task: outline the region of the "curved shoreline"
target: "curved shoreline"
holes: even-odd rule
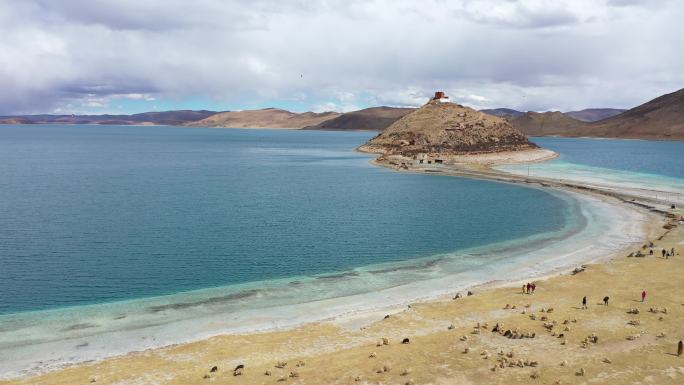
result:
[[[298,308],[292,308],[284,313],[294,317],[288,322],[272,322],[271,326],[224,329],[216,329],[211,333],[202,327],[196,330],[195,335],[189,338],[164,341],[159,341],[155,338],[136,349],[119,346],[119,351],[110,344],[99,346],[97,341],[102,342],[104,336],[87,337],[92,342],[81,342],[79,347],[79,342],[72,340],[68,343],[72,346],[76,344],[81,353],[85,353],[92,349],[101,353],[105,346],[110,350],[103,355],[95,357],[89,354],[84,358],[65,362],[60,359],[45,357],[40,362],[42,369],[55,370],[94,359],[102,360],[114,357],[128,356],[136,352],[188,343],[225,334],[250,334],[276,330],[290,329],[331,320],[336,324],[357,326],[375,318],[378,313],[394,312],[404,308],[406,304],[418,301],[422,302],[445,299],[446,294],[471,288],[480,289],[511,285],[519,279],[533,277],[540,279],[556,275],[578,264],[596,260],[601,255],[590,258],[576,259],[569,263],[557,263],[535,272],[528,270],[520,270],[517,276],[500,277],[494,281],[471,280],[464,284],[454,286],[448,283],[453,277],[446,276],[434,281],[420,281],[418,285],[384,289],[379,292],[361,294],[358,300],[353,300],[356,296],[304,303]],[[516,180],[505,175],[491,176],[486,169],[478,167],[460,175],[464,171],[450,170],[446,172],[442,166],[429,170],[411,170],[419,172],[441,173],[448,176],[454,173],[459,176],[474,177],[509,183],[531,183],[527,180]],[[32,357],[39,351],[58,351],[66,345],[59,342],[36,345],[25,351],[25,357]],[[192,328],[192,320],[187,323],[182,322],[173,329],[168,324],[157,327],[161,332],[172,333],[188,333]],[[253,311],[236,322],[254,325],[264,321],[263,315],[258,311]],[[38,374],[34,365],[34,370],[5,373],[1,377],[10,378]],[[576,186],[572,188],[552,186],[563,191],[574,191],[570,194],[587,193],[586,189]],[[402,300],[389,304],[387,298],[399,298],[401,290],[412,294]],[[619,250],[615,250],[610,254],[622,253],[624,249],[634,245],[620,245]],[[148,328],[136,336],[143,339],[150,333]],[[441,290],[425,290],[431,285],[438,284]],[[535,188],[549,187],[548,185],[535,181]],[[608,204],[624,211],[623,205],[617,206],[618,202],[612,202]],[[319,311],[318,317],[311,317],[312,311]],[[320,314],[322,307],[327,308],[327,313]],[[305,314],[310,317],[293,316],[294,314]],[[640,206],[633,206],[636,211],[643,210]],[[333,303],[341,299],[346,300],[339,303]],[[616,196],[610,196],[610,200],[615,200]],[[369,296],[373,305],[369,307]],[[208,322],[221,322],[215,319]],[[589,193],[596,195],[596,190]],[[327,302],[328,306],[320,306]]]

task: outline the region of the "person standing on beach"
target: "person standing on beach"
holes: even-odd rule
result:
[[[582,300],[582,309],[587,309],[587,298],[585,295]]]
[[[530,294],[531,292],[531,284],[528,282],[526,286],[527,292],[527,294]]]
[[[526,292],[526,286],[524,283],[522,286],[522,293],[525,294]]]
[[[610,297],[606,296],[603,299],[604,305],[607,306],[608,306],[609,298]]]
[[[662,252],[662,256],[664,259],[666,255],[666,251],[663,247]]]
[[[641,295],[642,301],[640,302],[645,302],[646,294],[647,294],[645,290],[643,291],[642,291]]]
[[[533,283],[532,282],[531,286],[532,293],[533,295],[536,289],[536,285],[537,284]]]

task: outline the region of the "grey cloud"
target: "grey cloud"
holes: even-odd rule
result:
[[[452,1],[428,0],[417,3],[409,0],[343,1],[236,1],[202,0],[191,2],[176,0],[139,2],[131,0],[76,1],[12,0],[0,3],[0,113],[46,112],[95,97],[104,99],[121,94],[148,94],[157,99],[199,96],[223,102],[228,110],[233,105],[267,106],[278,101],[295,101],[312,109],[327,105],[337,109],[378,104],[419,105],[434,89],[444,89],[463,98],[463,102],[484,107],[510,107],[530,109],[572,109],[593,106],[624,107],[684,86],[684,54],[672,48],[682,45],[680,21],[684,16],[684,3],[666,2],[655,8],[617,6],[609,1],[582,0],[557,2],[525,1]]]

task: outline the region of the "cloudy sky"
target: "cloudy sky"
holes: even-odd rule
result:
[[[434,90],[446,90],[456,101],[475,107],[509,107],[524,110],[570,110],[591,107],[630,107],[684,86],[684,0],[583,0],[561,1],[533,0],[419,0],[337,1],[231,0],[0,0],[0,114],[37,113],[126,113],[184,108],[230,110],[275,106],[297,111],[350,110],[377,105],[420,106]]]

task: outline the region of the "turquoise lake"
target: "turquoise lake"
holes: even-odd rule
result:
[[[0,126],[0,315],[150,297],[206,288],[296,277],[317,277],[321,279],[362,266],[403,261],[542,234],[550,234],[568,228],[568,202],[541,190],[476,180],[396,173],[369,164],[370,156],[352,151],[374,134],[365,132],[329,132],[274,130],[238,130],[161,127],[39,125],[35,126]]]

